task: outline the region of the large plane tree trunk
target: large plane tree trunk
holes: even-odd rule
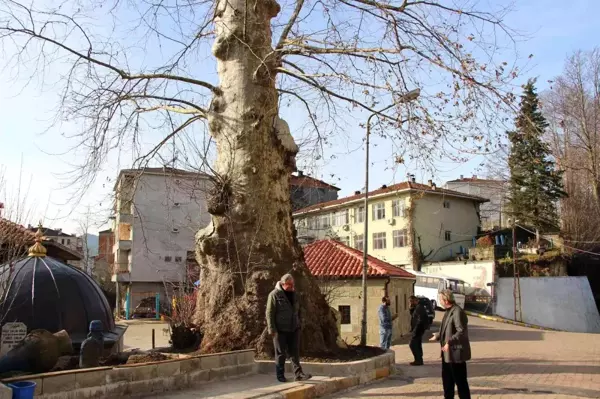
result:
[[[266,332],[265,311],[267,296],[282,275],[289,272],[295,276],[297,289],[302,301],[302,348],[304,352],[321,352],[335,349],[337,333],[335,319],[318,287],[305,266],[301,249],[297,242],[291,216],[289,185],[290,174],[295,168],[295,156],[298,150],[286,122],[278,117],[278,95],[275,85],[276,68],[281,64],[271,45],[271,20],[281,9],[275,0],[219,0],[215,12],[217,37],[212,50],[217,59],[220,89],[212,101],[209,118],[209,130],[217,145],[215,189],[209,195],[208,207],[212,217],[212,223],[197,234],[197,257],[201,267],[201,283],[198,295],[196,317],[204,333],[202,349],[207,352],[213,352],[253,348],[264,354],[272,353],[272,343]]]

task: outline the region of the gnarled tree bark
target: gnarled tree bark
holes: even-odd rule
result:
[[[252,2],[241,0],[219,0],[215,11],[216,39],[212,50],[217,59],[220,85],[213,99],[208,115],[210,132],[217,145],[216,180],[208,202],[212,223],[197,234],[197,257],[201,266],[201,283],[198,295],[196,317],[203,331],[202,349],[209,352],[254,348],[265,354],[272,352],[272,344],[266,333],[265,309],[267,296],[282,275],[289,272],[294,275],[302,303],[302,347],[305,352],[321,352],[336,348],[337,329],[332,312],[304,264],[302,251],[296,239],[291,214],[289,179],[291,172],[295,170],[295,158],[298,148],[291,135],[287,123],[278,116],[278,95],[275,84],[276,70],[282,61],[271,45],[271,19],[279,13],[281,6],[274,0],[259,0]]]

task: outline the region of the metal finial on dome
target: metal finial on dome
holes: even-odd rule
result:
[[[42,226],[41,221],[38,226],[38,230],[35,234],[35,244],[29,248],[28,253],[29,257],[45,257],[47,252],[46,248],[41,244],[41,243],[43,239]]]

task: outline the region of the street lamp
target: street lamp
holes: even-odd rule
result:
[[[409,92],[390,105],[376,112],[374,112],[367,118],[366,133],[365,181],[364,212],[363,252],[362,288],[362,306],[361,335],[360,344],[365,347],[367,340],[367,284],[368,262],[368,212],[369,182],[369,143],[371,123],[371,119],[375,116],[380,114],[397,105],[413,101],[417,99],[420,95],[420,89],[418,88]]]

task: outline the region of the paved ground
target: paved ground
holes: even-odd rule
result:
[[[521,399],[534,398],[553,399],[600,398],[600,334],[580,334],[542,331],[509,325],[470,317],[469,322],[473,358],[468,367],[470,385],[473,399]],[[402,373],[387,380],[338,395],[332,398],[344,399],[349,398],[385,399],[400,398],[442,398],[439,352],[439,343],[424,343],[426,365],[421,367],[411,367],[406,364],[412,360],[408,345],[395,346],[397,366]],[[274,377],[269,375],[259,375],[221,383],[207,384],[194,391],[165,394],[158,397],[173,399],[211,398],[259,398],[293,387],[297,383],[281,384],[274,381]],[[158,331],[162,327],[147,325],[141,331],[154,328]],[[437,330],[439,323],[438,319],[432,329]],[[139,339],[146,340],[143,332]],[[133,336],[125,341],[132,342]]]
[[[469,317],[469,322],[473,359],[468,365],[469,380],[473,398],[508,398],[512,399],[527,398],[600,398],[600,334],[582,334],[541,331]],[[378,399],[399,397],[410,398],[442,398],[441,375],[438,343],[425,343],[424,348],[426,365],[421,367],[411,367],[406,364],[412,360],[409,348],[405,345],[395,347],[397,366],[403,374],[382,382],[340,395],[334,398],[361,398]],[[438,314],[438,320],[432,329],[437,330],[441,314]]]
[[[169,347],[169,335],[163,330],[168,328],[168,323],[149,321],[128,321],[123,324],[128,324],[128,327],[124,337],[124,343],[125,349],[133,349],[135,348],[143,350],[152,349],[152,329],[155,329],[155,347]]]
[[[328,378],[324,377],[315,377],[311,380],[303,383],[289,382],[284,384],[277,382],[273,375],[260,374],[247,377],[220,382],[210,383],[201,386],[194,390],[161,394],[147,398],[180,399],[213,398],[224,399],[252,399],[265,398],[299,386],[303,384],[318,384]]]

